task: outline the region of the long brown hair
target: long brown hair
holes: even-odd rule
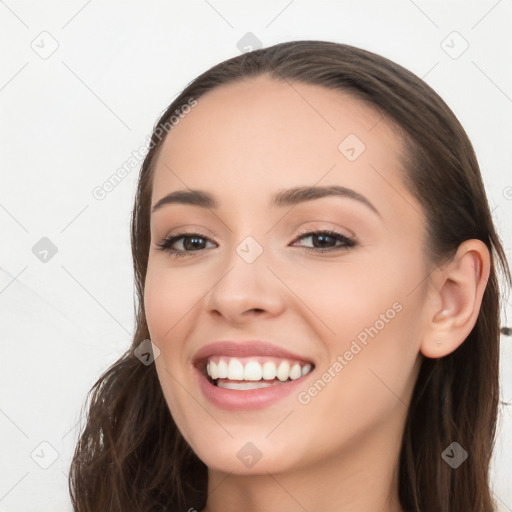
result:
[[[399,462],[399,498],[406,512],[491,512],[494,508],[489,483],[489,472],[499,401],[499,347],[500,301],[498,269],[509,285],[511,279],[503,248],[494,227],[474,150],[464,130],[451,110],[429,86],[408,70],[376,54],[347,45],[320,41],[298,41],[285,43],[243,54],[216,65],[192,81],[172,103],[155,126],[147,155],[141,169],[131,223],[131,238],[137,300],[136,328],[131,348],[100,377],[89,394],[87,420],[76,447],[69,478],[71,496],[76,511],[142,511],[203,509],[206,503],[207,469],[183,439],[173,420],[163,396],[154,365],[143,365],[134,355],[134,348],[150,337],[143,307],[143,296],[150,241],[149,221],[153,168],[173,114],[192,99],[198,100],[204,93],[224,84],[265,74],[277,80],[312,84],[348,93],[364,101],[398,127],[406,148],[403,157],[406,183],[423,208],[428,236],[429,258],[433,266],[449,261],[460,244],[469,238],[484,241],[491,254],[491,271],[476,324],[464,343],[451,354],[439,359],[423,358],[407,416]],[[470,455],[455,471],[442,459],[441,454],[453,442],[458,442]]]

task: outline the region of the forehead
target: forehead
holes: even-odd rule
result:
[[[397,130],[375,109],[348,94],[315,85],[281,81],[262,76],[217,87],[199,98],[196,104],[167,135],[156,163],[153,185],[153,202],[173,189],[194,188],[207,189],[219,196],[228,196],[235,191],[242,202],[242,191],[253,199],[260,194],[296,185],[337,184],[362,189],[370,196],[380,195],[374,187],[382,189],[381,194],[392,200],[391,190],[382,177],[405,194],[400,178],[400,164],[397,156],[402,150],[402,141],[397,135]]]

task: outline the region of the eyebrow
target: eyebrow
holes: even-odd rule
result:
[[[373,204],[363,195],[351,189],[341,186],[334,185],[332,186],[312,186],[296,187],[280,191],[271,198],[271,205],[277,207],[294,206],[301,203],[329,196],[335,196],[352,199],[358,201],[366,206],[380,217],[380,214]],[[152,208],[153,213],[168,204],[180,204],[197,206],[210,209],[216,209],[220,205],[213,195],[205,191],[199,190],[189,189],[187,190],[179,190],[169,193],[158,201]]]

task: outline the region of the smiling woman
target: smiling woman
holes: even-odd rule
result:
[[[490,512],[494,509],[488,477],[499,399],[498,365],[500,312],[498,270],[510,284],[510,273],[491,217],[476,157],[461,124],[440,97],[414,74],[380,56],[348,45],[317,41],[297,41],[250,52],[221,63],[196,78],[169,107],[155,127],[150,150],[142,166],[132,220],[132,246],[138,301],[137,325],[131,349],[102,376],[91,391],[87,422],[77,446],[70,474],[70,489],[76,511],[200,510],[206,512],[283,510],[340,511]],[[165,138],[159,136],[175,111],[194,100],[195,106]],[[154,365],[135,357],[145,341],[152,340]]]

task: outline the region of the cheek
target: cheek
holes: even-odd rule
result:
[[[309,309],[312,322],[319,324],[319,333],[324,339],[326,335],[335,345],[339,343],[343,349],[343,340],[351,339],[366,328],[378,323],[377,327],[382,329],[382,322],[395,319],[396,311],[393,306],[397,301],[403,303],[409,290],[408,283],[412,281],[411,276],[417,272],[413,268],[406,269],[405,265],[397,264],[396,257],[390,255],[382,254],[378,257],[362,254],[361,257],[348,258],[344,261],[320,262],[296,272],[290,271],[283,279],[303,303],[301,310]],[[386,317],[381,321],[381,315]]]
[[[197,293],[192,292],[198,288],[185,280],[182,272],[171,270],[155,263],[150,259],[146,276],[144,294],[144,307],[148,328],[152,342],[158,346],[161,352],[155,363],[158,376],[166,401],[172,416],[182,432],[187,431],[183,428],[193,420],[187,418],[187,414],[191,414],[187,405],[187,394],[183,392],[182,384],[187,382],[189,369],[184,348],[191,327],[190,320],[193,313],[193,305],[197,303]]]
[[[144,305],[146,318],[152,341],[161,348],[161,341],[165,332],[172,326],[172,315],[175,310],[176,304],[172,304],[173,296],[167,282],[162,277],[161,273],[156,271],[151,265],[148,268],[145,284],[144,297]]]
[[[366,425],[376,425],[389,415],[401,414],[406,406],[416,378],[419,348],[421,337],[420,319],[425,290],[421,287],[415,288],[424,276],[424,269],[420,258],[405,258],[398,260],[397,255],[383,256],[358,268],[347,269],[341,274],[332,273],[330,286],[331,301],[325,300],[324,308],[329,308],[329,317],[326,312],[323,318],[335,333],[328,340],[328,359],[322,365],[323,376],[320,380],[329,382],[315,400],[319,409],[329,408],[329,404],[337,403],[337,407],[333,411],[333,427],[350,432],[355,421],[361,429]],[[333,300],[334,293],[338,299]],[[323,389],[320,382],[318,388]]]
[[[185,273],[178,271],[173,272],[169,269],[149,262],[146,277],[144,295],[144,306],[148,327],[152,340],[162,349],[166,340],[176,337],[177,332],[184,322],[180,322],[192,309],[197,300],[197,284],[186,278]]]
[[[304,272],[296,279],[297,295],[306,298],[305,302],[312,312],[310,325],[317,324],[317,334],[324,342],[325,352],[321,362],[321,372],[330,372],[324,379],[338,383],[328,387],[332,390],[338,387],[342,397],[345,386],[352,390],[352,397],[359,395],[363,402],[369,401],[377,406],[390,394],[389,398],[394,399],[387,386],[399,393],[406,392],[410,384],[409,372],[413,372],[421,341],[420,322],[425,289],[419,285],[425,277],[425,268],[420,254],[401,252],[389,249],[367,257],[362,252],[360,257],[338,263],[320,266],[311,273]],[[349,409],[356,413],[358,405],[356,400]]]
[[[388,309],[379,307],[376,303],[368,304],[368,311],[362,312],[355,307],[339,315],[337,335],[331,339],[328,345],[328,357],[322,364],[316,379],[302,393],[298,398],[304,409],[310,413],[305,421],[311,433],[321,432],[326,441],[322,441],[317,451],[333,449],[333,441],[339,449],[348,442],[363,438],[381,430],[389,433],[386,426],[397,425],[404,421],[407,408],[417,375],[418,351],[411,328],[414,311],[412,306],[394,302],[395,306]]]

